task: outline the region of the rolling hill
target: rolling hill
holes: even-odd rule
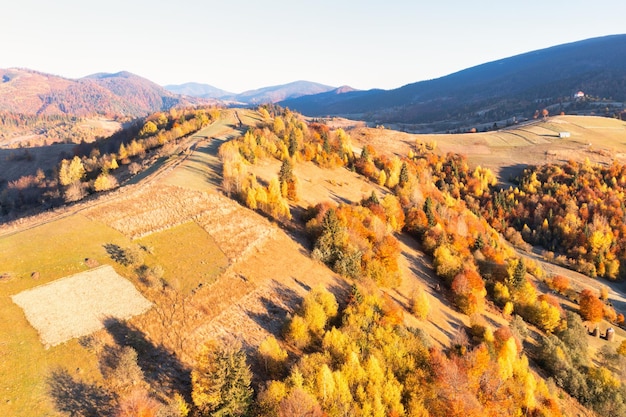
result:
[[[341,115],[346,117],[378,123],[397,123],[412,124],[411,129],[424,132],[451,130],[484,124],[531,117],[536,110],[548,108],[552,114],[564,111],[569,113],[593,109],[599,99],[607,99],[602,102],[602,110],[613,100],[619,108],[626,99],[626,35],[615,35],[585,40],[535,51],[487,63],[460,71],[437,79],[413,83],[393,90],[376,90],[307,96],[281,101],[279,104],[311,116]],[[573,96],[579,91],[583,91],[587,100],[576,101]]]
[[[207,100],[185,97],[171,93],[160,86],[146,79],[128,72],[121,72],[112,74],[100,73],[74,80],[26,69],[0,69],[0,111],[32,115],[51,115],[66,114],[78,116],[101,115],[116,115],[136,117],[178,106],[196,104]]]
[[[334,87],[308,81],[296,81],[290,83],[265,87],[247,91],[237,94],[228,92],[206,84],[192,83],[187,83],[179,85],[169,85],[164,87],[171,92],[197,97],[220,99],[227,102],[233,102],[239,104],[250,104],[273,103],[281,101],[300,97],[325,93],[334,89]]]
[[[168,85],[164,86],[165,89],[173,93],[178,94],[195,97],[221,99],[225,97],[231,97],[235,95],[235,93],[229,92],[218,88],[211,85],[193,82],[190,82],[178,85]]]

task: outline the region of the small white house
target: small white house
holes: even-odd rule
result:
[[[559,132],[559,138],[569,138],[571,136],[570,132]]]

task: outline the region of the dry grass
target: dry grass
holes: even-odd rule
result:
[[[184,223],[206,210],[211,203],[213,198],[205,193],[172,186],[155,183],[130,196],[116,200],[86,211],[86,216],[102,222],[134,239]]]
[[[272,237],[276,231],[269,221],[261,216],[242,207],[233,201],[219,195],[215,195],[210,206],[195,218],[196,222],[208,233],[210,234],[224,253],[232,263],[238,262],[248,255],[253,249],[261,245],[268,239]]]
[[[436,153],[444,154],[448,152],[459,153],[467,156],[470,164],[489,168],[504,182],[519,174],[525,166],[546,163],[564,163],[571,159],[582,162],[587,158],[594,163],[607,164],[618,158],[622,164],[626,161],[626,145],[623,139],[626,132],[626,122],[602,117],[580,116],[557,116],[491,132],[468,134],[408,134],[386,129],[357,128],[349,132],[356,148],[366,144],[371,144],[380,152],[406,156],[409,150],[414,147],[416,142],[428,143],[433,141],[437,143]],[[570,132],[570,138],[559,138],[559,132]]]
[[[22,308],[29,322],[39,333],[42,343],[47,347],[58,345],[70,339],[86,335],[103,328],[107,318],[125,319],[143,313],[151,307],[151,303],[140,294],[130,282],[120,276],[109,266],[103,266],[92,270],[76,274],[17,294],[12,297],[13,301]]]

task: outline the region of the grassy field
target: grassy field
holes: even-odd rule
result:
[[[626,122],[609,118],[585,116],[556,116],[489,132],[460,134],[431,134],[415,135],[389,130],[358,127],[350,132],[356,147],[368,143],[385,152],[404,156],[419,143],[436,143],[435,151],[441,154],[451,152],[466,155],[471,165],[479,165],[491,169],[504,184],[520,173],[526,166],[547,163],[564,163],[571,159],[581,161],[588,159],[593,163],[610,164],[615,158],[621,163],[626,163]],[[569,132],[570,138],[559,138],[559,132]]]
[[[221,274],[228,265],[228,259],[217,245],[212,237],[193,221],[160,232],[154,233],[136,242],[150,248],[157,263],[163,267],[165,280],[184,294],[188,294],[200,284],[210,284]]]
[[[102,244],[109,242],[125,246],[131,243],[123,235],[97,222],[91,221],[83,216],[77,215],[18,233],[0,238],[0,274],[9,274],[10,278],[0,283],[0,313],[2,317],[0,324],[0,372],[0,416],[57,416],[46,394],[46,380],[52,368],[71,364],[71,372],[84,378],[98,380],[95,357],[74,340],[49,349],[44,348],[35,329],[28,323],[21,308],[12,302],[10,296],[25,290],[87,269],[85,258],[92,258],[101,263],[111,262]],[[30,278],[33,272],[39,272],[39,279]]]

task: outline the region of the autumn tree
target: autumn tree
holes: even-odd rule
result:
[[[137,362],[137,352],[131,346],[120,347],[106,346],[103,352],[100,356],[100,370],[104,378],[112,389],[119,394],[127,393],[147,388],[144,379],[144,374]]]
[[[141,137],[145,137],[153,135],[157,133],[158,129],[157,125],[152,121],[147,121],[143,126],[139,133],[140,138]]]
[[[261,360],[265,367],[266,372],[273,377],[279,376],[284,371],[288,355],[285,349],[282,348],[274,336],[270,335],[263,341],[259,347],[258,353]]]
[[[67,186],[74,183],[81,181],[84,177],[86,172],[81,159],[76,155],[71,161],[65,160],[67,159],[62,160],[59,169],[59,183],[64,186]]]
[[[283,160],[280,170],[278,179],[280,184],[281,192],[283,197],[293,201],[296,201],[298,197],[298,182],[296,177],[293,172],[293,163],[290,157]]]
[[[240,346],[233,344],[220,345],[215,341],[209,341],[202,347],[195,366],[191,373],[192,381],[192,400],[202,416],[243,416],[248,412],[252,399],[252,390],[250,386],[252,374],[246,363],[246,357]]]
[[[411,312],[418,318],[422,320],[426,319],[430,311],[430,303],[427,295],[425,291],[421,288],[414,291],[411,297],[410,304],[411,308]]]
[[[152,399],[145,390],[138,390],[122,398],[114,415],[114,417],[156,417],[159,415],[159,411],[161,407],[160,403],[153,398]]]
[[[597,323],[601,321],[604,316],[604,305],[600,299],[589,289],[585,289],[580,293],[579,306],[580,313],[584,320],[589,321],[593,323]]]
[[[560,293],[565,293],[570,287],[570,283],[568,278],[562,275],[557,275],[552,278],[551,285],[554,290]]]
[[[112,175],[103,172],[98,176],[94,182],[94,190],[98,192],[105,191],[109,190],[116,187],[118,183],[117,179]]]
[[[302,389],[300,388],[296,388],[279,403],[277,415],[279,417],[291,417],[295,416],[312,417],[321,417],[325,415],[315,398]]]

